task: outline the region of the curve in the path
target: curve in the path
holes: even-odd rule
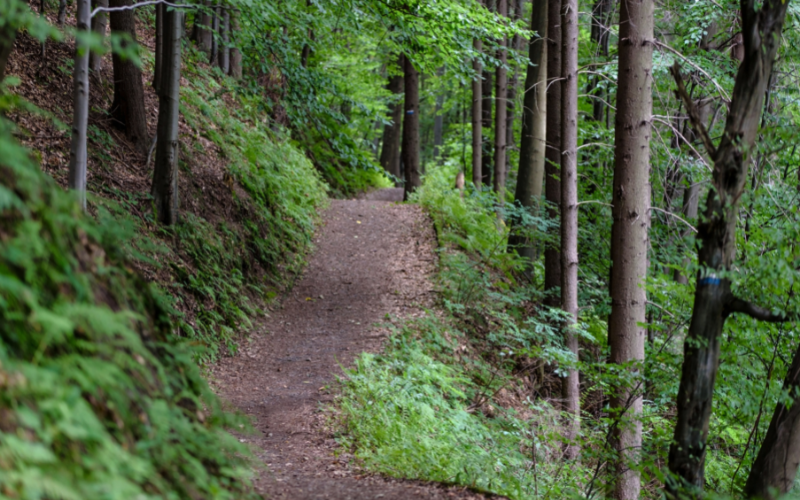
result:
[[[403,190],[384,190],[358,200],[333,200],[323,215],[323,225],[318,232],[315,251],[301,280],[235,357],[223,360],[213,371],[213,383],[224,398],[253,419],[258,435],[243,437],[253,443],[257,456],[268,466],[256,478],[257,489],[270,498],[345,500],[431,498],[470,498],[472,494],[461,489],[361,475],[346,454],[334,457],[335,443],[322,424],[319,406],[332,398],[325,389],[360,352],[379,350],[387,332],[377,325],[389,315],[404,317],[422,314],[420,306],[431,302],[432,287],[429,278],[434,268],[434,235],[429,221],[417,206],[392,203]]]

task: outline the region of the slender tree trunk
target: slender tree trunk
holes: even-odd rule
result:
[[[642,443],[642,426],[641,422],[645,344],[646,300],[645,284],[648,260],[647,256],[651,193],[649,180],[650,168],[650,143],[652,116],[652,55],[654,36],[654,0],[622,0],[620,20],[617,107],[615,129],[615,162],[613,192],[611,251],[611,313],[608,327],[609,361],[630,372],[629,383],[616,387],[610,403],[611,410],[619,420],[613,436],[613,442],[617,455],[614,498],[618,500],[638,500],[641,488],[638,466]]]
[[[404,79],[403,75],[398,74],[390,77],[386,88],[397,98],[389,107],[389,119],[391,123],[385,125],[384,128],[380,162],[384,169],[398,180],[402,178],[402,174],[400,171],[400,155],[401,135],[403,119],[403,105],[402,96],[404,89]],[[404,72],[404,57],[400,55],[398,65]]]
[[[179,213],[178,178],[179,136],[179,96],[181,61],[181,38],[182,12],[178,9],[171,9],[165,14],[164,31],[164,58],[163,75],[159,97],[158,135],[153,180],[151,192],[153,196],[157,219],[164,225],[173,225],[178,221]]]
[[[434,129],[433,132],[434,137],[433,142],[433,155],[435,159],[438,159],[440,154],[440,149],[443,143],[443,128],[444,124],[443,119],[442,110],[444,99],[444,95],[441,90],[436,97],[435,104]],[[444,72],[444,67],[441,67],[437,72],[437,76],[442,77]]]
[[[523,106],[519,166],[515,197],[515,203],[523,207],[538,207],[541,200],[544,171],[546,142],[545,133],[546,118],[547,50],[546,38],[547,34],[548,7],[547,0],[533,0],[530,29],[534,34],[529,43],[529,63],[526,74]],[[520,256],[526,259],[526,274],[530,275],[531,267],[536,257],[536,248],[534,242],[514,232],[509,237],[509,249],[515,248]]]
[[[218,64],[219,39],[220,19],[220,7],[216,6],[213,10],[211,20],[211,43],[209,55],[209,65],[213,66]]]
[[[224,74],[228,74],[230,69],[230,13],[229,9],[224,9],[220,14],[220,45],[218,51],[218,65]]]
[[[87,135],[89,104],[89,48],[84,43],[76,44],[76,50],[74,64],[74,105],[68,181],[69,187],[77,192],[81,206],[85,211],[86,207],[87,148]],[[90,0],[77,0],[77,30],[86,32],[90,31]]]
[[[211,52],[213,37],[211,30],[209,29],[212,23],[211,17],[207,12],[196,13],[195,15],[192,38],[201,50],[207,53]],[[206,1],[203,5],[210,6],[210,2]]]
[[[781,0],[767,0],[756,11],[755,0],[742,0],[740,5],[744,58],[737,72],[724,132],[717,146],[713,145],[682,82],[678,66],[673,67],[673,74],[679,83],[678,92],[714,164],[711,183],[702,222],[698,226],[698,274],[692,315],[684,346],[684,358],[677,400],[677,413],[674,437],[669,454],[669,469],[671,474],[666,485],[667,498],[699,498],[704,484],[704,463],[715,379],[719,361],[721,332],[728,314],[741,312],[766,321],[784,321],[785,317],[776,315],[732,296],[730,279],[718,276],[731,269],[735,258],[736,230],[740,200],[745,188],[750,157],[759,127],[763,102],[777,51],[788,2]]]
[[[67,0],[59,0],[59,7],[57,20],[60,27],[64,26],[66,18],[66,14]]]
[[[149,141],[144,101],[144,91],[141,70],[130,60],[124,60],[118,54],[113,54],[112,58],[114,74],[114,97],[110,110],[110,114],[117,124],[125,131],[126,135],[141,153],[145,153],[149,145]],[[127,33],[135,42],[136,38],[134,12],[130,10],[110,12],[110,24],[112,32]],[[132,0],[109,0],[110,7],[122,7],[132,5]]]
[[[487,186],[492,186],[493,170],[493,144],[490,138],[493,122],[493,108],[494,104],[493,95],[493,72],[487,71],[485,67],[483,73],[482,93],[483,97],[482,102],[482,130],[483,134],[482,145],[482,183]]]
[[[99,12],[91,19],[92,31],[102,37],[105,37],[108,20],[108,14],[104,12]],[[90,70],[94,73],[98,74],[102,71],[103,55],[93,52],[90,55]],[[108,0],[93,0],[92,5],[93,8],[102,7],[108,7]]]
[[[239,18],[240,14],[239,11],[234,11],[231,17],[231,35],[232,33],[231,42],[233,43],[230,54],[230,68],[229,75],[238,80],[242,78],[242,54],[237,45],[235,39],[236,35],[239,31]]]
[[[516,116],[516,100],[518,84],[518,70],[515,68],[509,80],[507,93],[506,112],[506,137],[505,141],[506,147],[506,163],[505,174],[507,179],[511,166],[508,151],[515,146],[514,131],[514,124]],[[516,23],[521,20],[522,12],[523,0],[508,0],[514,4],[513,8],[514,10],[513,19]],[[522,38],[518,35],[513,35],[510,45],[510,49],[514,54],[518,54],[521,49]]]
[[[404,57],[404,89],[405,93],[404,108],[404,117],[402,135],[402,160],[405,171],[404,200],[408,200],[409,195],[421,185],[420,172],[419,127],[419,74],[413,63],[409,57]]]
[[[501,211],[505,193],[506,161],[506,118],[507,108],[506,104],[507,90],[507,77],[505,65],[507,61],[507,53],[505,49],[507,42],[505,38],[500,43],[501,47],[498,51],[497,57],[500,62],[496,70],[495,115],[495,139],[494,162],[494,191],[497,193]],[[498,0],[498,14],[502,17],[507,17],[508,12],[507,5],[507,0]]]
[[[598,55],[605,60],[608,58],[609,50],[609,23],[613,2],[612,0],[596,0],[593,9],[593,15],[591,33],[591,40],[597,44]],[[600,76],[592,76],[589,80],[589,86],[588,93],[597,98],[591,100],[593,109],[592,116],[593,121],[602,122],[605,111],[605,104],[602,100],[606,98],[606,94],[602,89],[598,87],[600,80]]]
[[[12,52],[17,34],[17,28],[7,23],[4,26],[0,27],[0,81],[4,80],[8,60]]]
[[[770,424],[755,461],[752,466],[744,490],[745,498],[772,500],[792,490],[800,461],[800,345],[799,345],[783,384],[783,391],[793,397],[793,403],[789,408],[782,402],[777,403]]]
[[[561,84],[557,81],[561,76],[561,0],[548,0],[548,7],[546,63],[548,75],[548,81],[546,93],[546,141],[545,164],[545,195],[548,206],[548,217],[552,220],[560,220],[561,195],[560,172],[562,144],[561,135]],[[545,303],[552,307],[560,306],[560,291],[562,274],[560,244],[545,246]],[[551,230],[558,235],[558,229]]]
[[[473,68],[475,76],[472,82],[472,176],[473,184],[476,188],[480,188],[482,180],[482,144],[483,140],[482,135],[482,118],[483,114],[482,107],[482,92],[483,82],[481,78],[482,66],[479,59],[475,58],[473,62]],[[473,40],[473,47],[475,52],[478,53],[482,50],[482,44],[481,40],[477,38]]]
[[[561,250],[562,266],[561,297],[562,309],[571,317],[565,325],[565,345],[578,359],[578,341],[572,330],[578,319],[578,261],[577,238],[578,231],[577,142],[578,94],[577,90],[578,76],[578,4],[577,0],[563,0],[562,5],[563,10],[562,23],[562,54],[561,137],[562,141],[561,184]],[[577,459],[580,451],[579,445],[575,442],[580,426],[580,407],[579,372],[571,368],[562,380],[562,396],[569,419],[566,424],[565,437],[568,444],[565,453],[566,459]]]
[[[155,6],[156,14],[155,43],[154,64],[154,71],[152,85],[158,95],[162,72],[164,45],[164,30],[163,25],[166,12],[166,6],[163,4],[158,4]]]
[[[697,219],[699,202],[699,184],[693,182],[691,175],[688,178],[688,185],[684,191],[682,210],[683,215],[686,220],[691,222]],[[676,269],[673,275],[675,281],[682,284],[688,284],[688,277],[684,275]],[[686,227],[681,233],[681,239],[684,240],[689,237],[691,230]],[[686,257],[683,262],[684,267],[688,267],[690,260]]]

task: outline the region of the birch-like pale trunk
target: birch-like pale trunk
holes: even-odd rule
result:
[[[73,99],[74,105],[68,181],[68,186],[77,193],[81,207],[86,210],[87,146],[87,136],[89,105],[89,49],[87,44],[80,41],[80,37],[77,37],[74,65]],[[77,31],[88,34],[90,27],[90,16],[91,4],[90,0],[77,0]]]

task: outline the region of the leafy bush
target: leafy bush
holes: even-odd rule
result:
[[[5,129],[0,136],[0,242],[0,466],[0,491],[3,497],[34,499],[252,498],[243,457],[246,451],[224,428],[244,424],[223,411],[201,375],[188,345],[172,334],[174,310],[170,298],[132,271],[128,256],[132,226],[123,224],[102,224],[82,215],[77,202],[37,169],[24,149],[11,142]]]

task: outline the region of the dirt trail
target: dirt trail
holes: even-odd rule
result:
[[[387,332],[375,324],[384,320],[387,314],[406,317],[421,314],[421,306],[432,302],[432,286],[429,279],[434,267],[434,235],[429,221],[418,207],[393,203],[402,199],[402,190],[380,190],[360,200],[333,200],[323,215],[323,225],[318,231],[315,251],[302,278],[236,357],[223,360],[213,371],[213,385],[225,399],[253,418],[258,435],[246,437],[269,469],[257,473],[256,484],[260,492],[270,498],[299,499],[361,500],[381,498],[385,500],[409,499],[482,498],[462,489],[366,475],[355,467],[348,455],[334,456],[335,443],[330,433],[325,431],[318,407],[333,398],[324,390],[361,351],[379,351]]]

